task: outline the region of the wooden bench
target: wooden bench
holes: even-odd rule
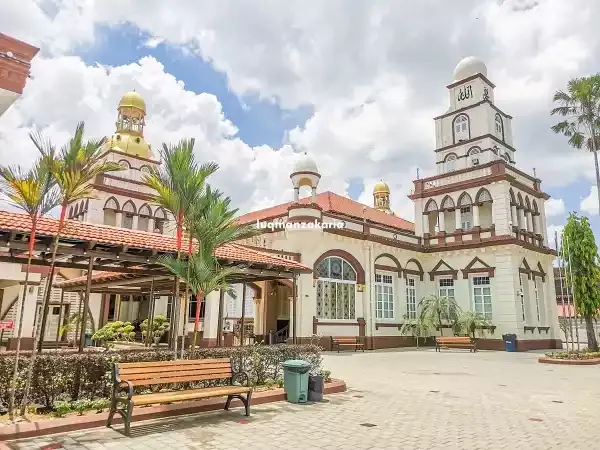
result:
[[[356,337],[331,337],[331,347],[332,351],[336,349],[339,353],[341,347],[353,347],[356,352],[360,347],[364,353],[364,344]]]
[[[458,336],[446,337],[442,336],[440,337],[436,337],[436,352],[441,350],[441,348],[462,348],[466,349],[468,348],[470,352],[476,352],[476,346],[475,342],[471,337],[465,336]]]
[[[112,376],[113,388],[109,415],[106,426],[110,427],[115,413],[119,413],[123,417],[125,426],[125,434],[129,435],[133,409],[134,406],[177,402],[207,398],[227,396],[224,409],[228,411],[232,399],[237,398],[241,400],[245,407],[245,415],[250,416],[250,403],[252,392],[248,375],[244,372],[237,372],[233,371],[231,359],[227,358],[211,359],[126,363],[114,363],[112,370]],[[144,394],[134,394],[134,388],[140,386],[161,386],[192,382],[220,381],[227,384],[221,386],[198,388],[189,388],[167,392],[160,392]],[[242,385],[233,385],[237,381]],[[117,407],[121,404],[122,408]]]

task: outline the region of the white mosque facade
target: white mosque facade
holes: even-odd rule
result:
[[[397,217],[390,208],[390,188],[383,182],[376,184],[371,207],[337,194],[317,191],[321,176],[314,158],[300,154],[290,177],[295,193],[290,202],[240,216],[244,223],[280,223],[282,227],[262,229],[262,234],[242,242],[261,251],[301,262],[314,272],[297,276],[296,324],[293,320],[293,282],[267,281],[247,286],[244,316],[250,333],[256,341],[283,342],[295,333],[301,343],[317,340],[328,349],[332,336],[356,336],[364,340],[367,349],[414,345],[414,338],[401,334],[402,324],[418,316],[420,300],[431,293],[454,298],[462,309],[482,313],[492,324],[478,344],[480,348],[504,349],[502,334],[517,334],[519,350],[562,347],[557,317],[552,264],[555,255],[548,245],[544,203],[550,197],[541,190],[541,180],[518,169],[512,135],[512,118],[496,106],[493,83],[488,79],[486,65],[474,57],[460,61],[448,86],[450,109],[435,119],[437,176],[414,180],[414,191],[408,196],[414,201],[415,223]],[[152,202],[152,191],[142,182],[144,172],[158,163],[144,137],[146,106],[142,96],[131,91],[120,100],[115,134],[106,143],[105,158],[120,163],[124,171],[99,177],[94,184],[95,198],[69,205],[68,218],[157,233],[174,233],[168,214]],[[148,315],[148,302],[141,298],[122,298],[118,295],[93,294],[90,304],[95,327],[114,320],[143,320]],[[200,307],[203,321],[201,345],[215,345],[218,294],[213,293],[199,306],[192,297],[184,314],[191,334],[196,307]],[[233,331],[241,317],[241,296],[226,299],[226,330]],[[170,315],[172,301],[164,297],[157,303],[156,312]],[[311,196],[300,200],[299,191],[304,185],[311,188]],[[36,286],[38,305],[43,297],[43,289]],[[50,310],[57,320],[67,312]],[[78,298],[67,299],[73,312]],[[63,272],[63,278],[81,275]],[[26,321],[32,330],[35,318]],[[451,332],[442,328],[432,334]],[[314,223],[326,226],[314,230]],[[53,330],[45,339],[54,339]]]

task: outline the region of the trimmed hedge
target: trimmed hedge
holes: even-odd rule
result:
[[[176,359],[174,352],[168,350],[152,349],[123,349],[112,351],[90,351],[80,354],[75,351],[46,352],[37,356],[30,396],[30,404],[39,404],[51,409],[56,401],[75,401],[81,398],[90,399],[109,398],[111,386],[110,374],[111,364],[118,361],[125,362],[162,361]],[[311,372],[316,373],[322,368],[321,348],[315,345],[293,345],[282,344],[270,346],[260,345],[238,347],[204,348],[195,350],[193,358],[198,359],[228,357],[232,358],[236,370],[243,362],[243,370],[248,373],[253,384],[259,385],[270,379],[276,379],[282,376],[282,362],[291,359],[302,359],[311,363]],[[14,362],[14,352],[0,353],[0,401],[8,406],[10,384]],[[16,399],[21,402],[29,361],[29,351],[20,357]],[[189,358],[189,352],[184,357]]]

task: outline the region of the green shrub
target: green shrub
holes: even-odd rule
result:
[[[53,414],[56,417],[63,417],[67,414],[72,411],[72,407],[70,403],[66,401],[58,401],[54,403]]]
[[[72,402],[83,398],[93,400],[110,398],[111,386],[110,368],[113,362],[136,362],[172,360],[176,358],[172,351],[156,349],[121,349],[105,351],[90,350],[80,354],[73,350],[41,353],[36,359],[29,399],[31,403],[38,403],[52,409],[57,402]],[[277,380],[282,377],[282,362],[291,359],[302,359],[311,363],[311,374],[319,371],[322,363],[321,348],[314,345],[293,345],[281,344],[269,346],[260,345],[226,348],[201,348],[194,351],[193,359],[221,358],[226,357],[232,358],[235,370],[242,369],[248,373],[252,384],[264,384],[267,379]],[[10,383],[15,356],[14,352],[2,352],[0,356],[0,403],[8,404]],[[29,360],[29,352],[23,352],[19,362],[16,398],[19,403],[22,397]],[[148,387],[141,387],[135,391],[140,392]]]
[[[587,349],[582,349],[584,350],[572,351],[568,352],[566,351],[547,353],[546,354],[547,357],[557,359],[565,359],[580,360],[593,359],[600,358],[600,352],[594,352]]]
[[[111,343],[115,341],[122,342],[129,342],[133,341],[135,337],[134,326],[129,322],[116,321],[114,322],[110,322],[94,333],[91,340],[103,342],[108,349],[112,344]]]
[[[158,345],[160,341],[163,336],[168,330],[170,325],[166,316],[158,314],[154,318],[152,322],[152,326],[151,337],[154,344]],[[148,319],[146,319],[141,323],[142,335],[145,340],[148,333]]]

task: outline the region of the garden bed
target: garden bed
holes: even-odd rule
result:
[[[586,350],[579,350],[581,351],[576,351],[566,352],[568,351],[548,353],[543,357],[538,358],[538,362],[547,364],[578,365],[593,365],[600,364],[600,352],[594,352]]]
[[[110,398],[111,387],[110,370],[112,362],[138,362],[175,360],[175,353],[167,350],[145,348],[137,350],[87,351],[81,354],[68,350],[43,353],[37,356],[29,399],[31,404],[39,405],[48,412],[54,411],[59,402],[73,403],[78,400],[95,401]],[[231,357],[235,367],[247,372],[253,385],[259,386],[282,379],[282,362],[292,359],[303,359],[311,364],[311,374],[321,371],[321,348],[314,345],[290,345],[282,344],[269,346],[261,345],[225,348],[207,348],[197,349],[194,355],[185,354],[186,359],[191,357],[195,359]],[[14,362],[14,352],[2,352],[0,356],[0,402],[8,406],[11,378]],[[17,404],[21,402],[30,356],[25,352],[19,361],[16,397]]]

